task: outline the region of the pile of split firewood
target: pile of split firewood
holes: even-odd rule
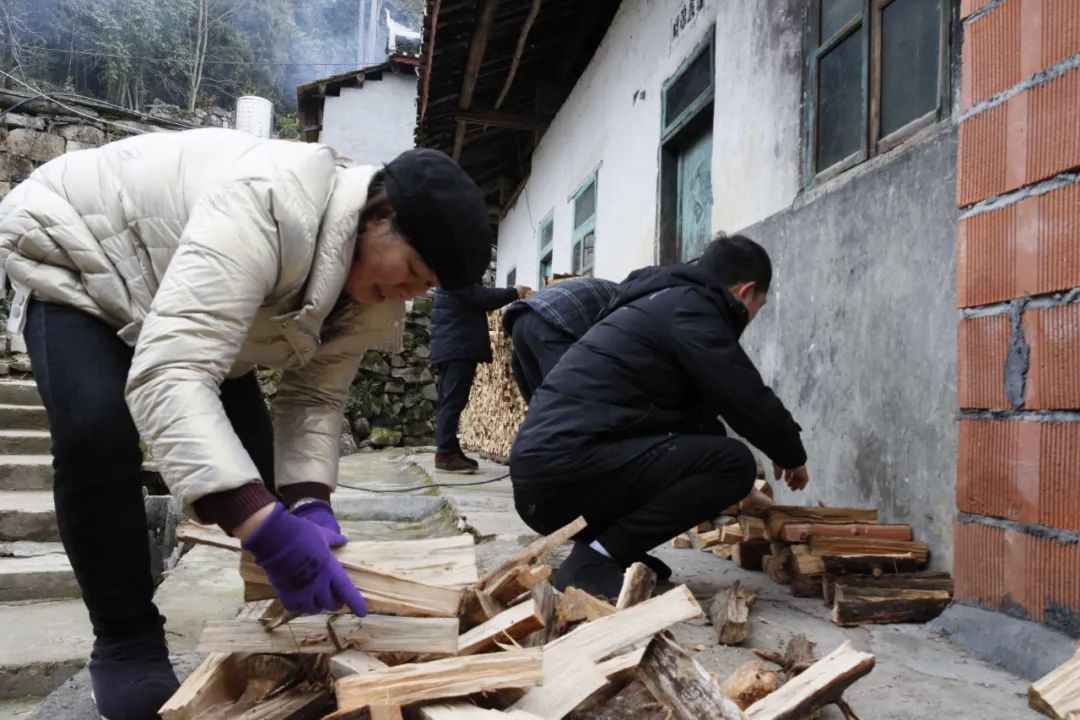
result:
[[[804,717],[832,702],[849,712],[840,696],[845,688],[872,669],[875,658],[845,644],[817,662],[804,638],[795,638],[784,654],[762,654],[781,668],[771,671],[744,668],[722,683],[664,631],[673,625],[705,614],[685,585],[651,598],[657,577],[641,563],[628,570],[620,597],[614,605],[573,588],[557,594],[547,581],[552,571],[544,559],[585,526],[581,519],[551,536],[540,539],[483,577],[478,576],[472,536],[395,542],[354,542],[338,550],[338,558],[369,603],[372,613],[363,619],[350,615],[293,616],[266,597],[267,577],[245,557],[240,562],[248,602],[235,620],[206,623],[197,648],[208,655],[160,712],[164,720],[305,720],[309,718],[418,718],[425,720],[601,718],[655,718],[757,720]],[[207,527],[185,524],[177,533],[181,540],[241,551],[235,540]]]
[[[763,570],[774,582],[789,586],[793,595],[800,597],[822,597],[833,610],[833,622],[845,626],[876,623],[925,622],[939,615],[951,603],[954,582],[947,572],[920,571],[927,563],[929,555],[926,543],[913,541],[910,525],[878,523],[877,510],[823,507],[772,506],[759,515],[741,514],[738,507],[729,508],[717,521],[703,524],[674,539],[675,547],[695,547],[732,561],[746,570]],[[771,496],[771,491],[765,480],[757,480],[758,489]]]
[[[464,447],[498,462],[507,462],[517,430],[525,416],[526,407],[511,373],[511,341],[503,332],[501,326],[501,312],[495,311],[488,314],[489,333],[493,355],[493,362],[480,364],[477,369],[468,404],[461,417],[459,435]]]

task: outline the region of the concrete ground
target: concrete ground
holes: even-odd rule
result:
[[[797,599],[760,573],[746,572],[707,553],[664,546],[656,553],[675,568],[674,582],[687,584],[704,606],[718,590],[737,580],[760,590],[760,597],[753,609],[751,638],[744,649],[716,646],[712,629],[703,619],[680,624],[672,631],[682,645],[697,651],[697,658],[721,679],[753,657],[750,647],[779,650],[794,633],[804,633],[816,644],[819,656],[827,653],[846,640],[878,657],[874,672],[858,682],[844,695],[861,717],[878,720],[923,720],[928,717],[979,718],[986,720],[1013,720],[1042,717],[1027,708],[1026,693],[1028,681],[980,660],[919,625],[896,625],[846,629],[833,625],[821,600]],[[511,488],[504,467],[485,462],[477,476],[445,475],[434,471],[430,452],[397,450],[353,455],[341,460],[341,483],[355,488],[342,487],[337,496],[349,537],[370,539],[448,536],[466,530],[478,538],[477,550],[481,573],[535,538],[514,512]],[[199,547],[186,554],[157,591],[158,604],[168,619],[167,628],[181,671],[188,671],[199,659],[191,651],[204,620],[232,617],[241,602],[241,585],[235,569],[236,557],[230,551]],[[90,703],[84,670],[35,709],[27,703],[0,705],[0,720],[98,720]],[[0,649],[33,639],[4,633]],[[401,494],[373,493],[362,489],[409,489]],[[822,717],[839,719],[841,715],[828,708]],[[432,482],[450,485],[434,489]],[[481,486],[473,483],[497,480]]]

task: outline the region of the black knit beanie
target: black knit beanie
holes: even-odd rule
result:
[[[405,151],[386,166],[385,186],[388,198],[395,211],[397,225],[436,275],[443,290],[457,290],[479,282],[489,264],[493,239],[484,196],[480,189],[458,164],[439,150],[421,148]]]

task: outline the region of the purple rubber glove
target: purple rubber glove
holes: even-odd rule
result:
[[[279,502],[267,518],[243,545],[244,549],[252,553],[257,564],[265,570],[278,598],[287,611],[315,614],[325,611],[335,612],[345,605],[355,614],[362,617],[368,613],[367,604],[327,545],[325,530],[288,512]]]
[[[329,547],[334,548],[341,547],[347,543],[347,538],[341,533],[341,529],[332,509],[328,504],[318,501],[308,502],[293,510],[292,514],[305,520],[317,526],[323,532]]]

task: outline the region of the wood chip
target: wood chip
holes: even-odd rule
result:
[[[429,662],[401,665],[341,679],[334,684],[339,711],[330,717],[343,718],[356,711],[374,704],[406,705],[421,701],[464,696],[500,688],[522,688],[537,686],[543,679],[542,652],[539,648],[442,659]]]
[[[657,575],[643,563],[637,562],[630,566],[624,574],[623,585],[615,605],[616,609],[621,610],[650,598],[657,584]]]
[[[650,643],[638,671],[640,678],[650,692],[680,720],[701,720],[706,717],[721,720],[742,720],[742,714],[739,708],[725,695],[716,681],[688,652],[663,635],[658,635]]]
[[[877,523],[877,511],[873,509],[867,509],[783,506],[776,505],[768,509],[765,520],[767,531],[769,537],[779,539],[784,525],[794,523],[842,524],[861,523]]]
[[[388,652],[405,652],[448,655],[456,653],[458,645],[458,621],[452,618],[413,618],[373,615],[360,618],[353,616],[332,617],[323,615],[302,617],[272,631],[267,631],[258,620],[208,621],[205,625],[197,646],[199,652],[307,654],[332,654],[344,649],[357,649],[371,653]]]
[[[841,582],[836,585],[832,618],[834,623],[843,626],[853,626],[867,624],[910,623],[923,623],[937,617],[951,603],[952,593],[946,590],[922,589],[847,587]]]
[[[875,662],[874,655],[854,650],[848,642],[840,647],[777,690],[751,706],[746,711],[747,720],[797,720],[804,717],[814,710],[836,701],[850,685],[873,669]]]
[[[758,596],[758,591],[744,587],[736,581],[732,586],[718,592],[710,604],[708,612],[718,643],[725,645],[740,645],[748,639],[750,630],[749,623],[749,613]]]
[[[780,687],[781,679],[777,672],[767,669],[760,660],[755,660],[741,666],[722,684],[722,692],[741,709],[744,710],[754,703],[760,700]]]
[[[1080,650],[1072,658],[1048,674],[1031,684],[1028,692],[1029,704],[1031,708],[1056,720],[1071,720],[1080,714]]]
[[[786,542],[795,543],[803,543],[808,542],[815,537],[861,537],[907,541],[912,540],[912,531],[910,525],[886,524],[865,524],[861,523],[845,524],[791,523],[784,525],[780,533],[780,539]]]

